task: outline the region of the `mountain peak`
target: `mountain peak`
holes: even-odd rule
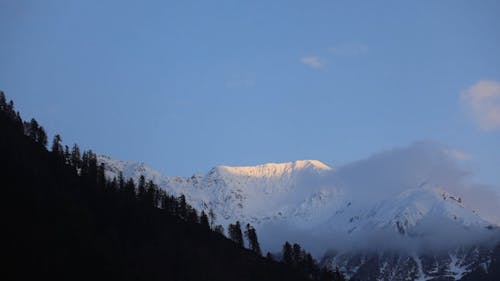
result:
[[[298,160],[293,163],[295,167],[300,168],[305,168],[310,167],[322,170],[326,170],[327,171],[332,170],[329,166],[318,160]]]
[[[325,164],[320,161],[316,160],[298,160],[294,162],[276,163],[269,163],[253,166],[218,166],[215,168],[219,173],[236,175],[243,176],[261,177],[278,176],[304,170],[311,170],[316,172],[329,171],[332,169]]]

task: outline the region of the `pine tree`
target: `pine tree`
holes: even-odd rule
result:
[[[168,210],[168,206],[167,195],[165,191],[163,190],[159,190],[159,206],[161,209]]]
[[[102,189],[106,188],[107,181],[105,173],[105,168],[104,163],[100,163],[97,169],[97,183],[100,189]]]
[[[155,184],[154,184],[152,180],[149,180],[146,187],[146,201],[149,206],[156,207],[158,206],[157,188]]]
[[[292,265],[293,263],[293,252],[292,247],[288,241],[283,245],[283,246],[282,252],[283,262],[288,265]]]
[[[47,135],[43,127],[41,126],[39,126],[37,132],[37,137],[36,141],[45,147],[47,146]]]
[[[89,155],[87,151],[85,151],[82,153],[81,166],[80,175],[85,178],[87,178],[89,174]],[[123,185],[119,186],[122,187]]]
[[[176,198],[170,195],[164,194],[161,201],[161,208],[165,210],[169,213],[173,215],[177,215],[176,212],[178,208],[177,206],[177,202]],[[164,191],[160,191],[162,192],[164,193]]]
[[[29,137],[35,141],[37,140],[37,135],[39,127],[38,122],[33,118],[32,118],[29,123],[25,123],[25,132]]]
[[[123,190],[125,187],[125,181],[124,176],[121,170],[118,175],[118,187],[120,191],[124,191]]]
[[[108,186],[108,190],[109,190],[114,193],[115,192],[118,190],[118,186],[116,177],[115,176],[111,182],[109,182]]]
[[[2,111],[2,112],[6,110],[7,106],[6,98],[4,92],[2,91],[0,91],[0,111]]]
[[[71,156],[71,154],[69,150],[69,146],[67,145],[65,145],[64,148],[64,158],[66,163],[69,164],[70,164]]]
[[[144,175],[141,175],[139,179],[138,186],[138,196],[139,200],[146,201],[147,197],[146,196],[147,191],[146,188],[146,181]]]
[[[7,117],[19,126],[19,129],[23,129],[23,123],[21,118],[18,112],[16,114],[14,103],[11,99],[10,101],[3,106],[5,108],[1,111],[3,111]]]
[[[261,255],[261,251],[257,236],[256,231],[250,224],[247,224],[246,226],[245,235],[248,240],[250,250],[251,250],[258,254],[259,255]]]
[[[241,247],[245,246],[244,245],[243,241],[243,237],[241,229],[241,226],[239,221],[237,221],[236,224],[229,224],[228,229],[229,238],[235,242],[235,243]]]
[[[131,202],[135,200],[136,196],[135,188],[135,184],[132,178],[129,178],[125,184],[123,191],[125,198],[128,202]]]
[[[336,280],[334,274],[330,270],[325,267],[323,267],[320,271],[319,277],[319,281],[327,281]]]
[[[5,113],[6,111],[8,117],[12,120],[16,120],[16,122],[18,118],[17,117],[15,110],[14,102],[11,99],[7,104],[5,109]]]
[[[213,229],[214,229],[214,227],[216,216],[212,208],[211,207],[208,214],[210,221],[210,228]]]
[[[48,145],[47,144],[47,136],[43,127],[40,126],[36,120],[36,119],[32,118],[29,122],[24,122],[23,125],[25,135],[29,136],[32,140],[41,144],[44,146]]]
[[[196,209],[195,209],[189,205],[187,205],[187,219],[186,217],[187,222],[194,223],[199,223],[199,219],[198,216]]]
[[[224,231],[224,227],[221,225],[218,225],[214,226],[213,230],[218,233],[222,235],[224,235],[225,229]]]
[[[88,181],[89,179],[90,183],[95,184],[97,183],[98,175],[97,169],[98,171],[97,162],[97,158],[96,154],[91,151],[93,150],[89,150],[87,153],[88,155],[87,160],[88,158]]]
[[[56,154],[57,155],[62,155],[63,151],[62,144],[61,146],[62,139],[60,135],[58,134],[56,134],[53,139],[52,148],[52,152]]]
[[[178,216],[182,219],[187,219],[187,206],[186,199],[184,194],[181,194],[178,199],[178,208],[176,212]]]
[[[305,253],[304,256],[303,266],[306,273],[307,272],[313,277],[317,275],[317,270],[316,270],[318,267],[314,259],[311,255],[310,253]]]
[[[292,256],[293,262],[295,265],[300,267],[303,259],[302,258],[302,253],[303,253],[300,245],[296,243],[294,243],[292,247]]]
[[[72,148],[71,155],[71,159],[70,161],[72,166],[76,169],[80,169],[81,167],[81,159],[80,150],[77,144],[74,144]]]
[[[208,217],[204,211],[202,211],[200,217],[200,223],[204,228],[209,229],[210,229],[210,226],[209,222]]]

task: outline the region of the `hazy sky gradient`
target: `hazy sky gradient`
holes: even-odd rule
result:
[[[142,161],[169,175],[189,175],[195,172],[204,172],[214,165],[248,165],[304,159],[317,159],[334,166],[360,159],[382,150],[403,147],[420,140],[430,140],[447,145],[458,154],[465,155],[464,165],[473,170],[480,182],[500,185],[500,122],[500,104],[495,86],[500,82],[500,1],[140,1],[16,1],[0,0],[0,88],[15,101],[24,118],[35,117],[51,134],[60,133],[65,143],[77,142],[82,146],[118,159]]]

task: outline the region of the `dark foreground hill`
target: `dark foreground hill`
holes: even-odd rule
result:
[[[113,181],[106,180],[101,167],[97,167],[90,152],[74,163],[57,139],[50,152],[46,148],[46,135],[42,128],[35,124],[24,124],[18,114],[14,112],[13,104],[7,104],[4,98],[0,103],[0,177],[3,239],[2,248],[4,275],[16,280],[197,280],[341,280],[341,275],[316,269],[314,264],[289,265],[274,261],[242,247],[194,219],[190,219],[189,214],[183,216],[179,215],[186,206],[180,206],[169,197],[152,188],[137,191],[133,182],[123,180]],[[143,202],[147,200],[153,200],[164,209]]]

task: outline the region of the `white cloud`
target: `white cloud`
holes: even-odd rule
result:
[[[469,160],[473,157],[470,154],[463,151],[458,150],[454,149],[445,149],[443,152],[448,156],[457,160],[461,160],[466,161],[464,160]]]
[[[461,94],[460,99],[466,106],[470,114],[482,130],[491,131],[500,129],[500,83],[494,81],[482,80],[473,85]]]
[[[376,154],[364,159],[339,167],[335,176],[340,182],[354,192],[359,191],[359,199],[364,198],[368,200],[381,199],[396,195],[409,188],[415,188],[423,184],[436,185],[457,196],[464,198],[465,204],[478,211],[484,217],[494,222],[500,223],[500,196],[498,186],[491,186],[475,182],[473,173],[461,165],[459,160],[467,159],[470,155],[434,142],[418,142],[408,147],[389,150]]]
[[[301,59],[300,61],[304,64],[312,68],[317,69],[323,68],[325,65],[325,61],[321,58],[318,56],[306,56],[302,58]]]
[[[328,48],[329,52],[334,55],[339,56],[354,56],[366,54],[368,51],[368,47],[364,45],[354,44],[343,44],[339,45]]]
[[[482,217],[493,223],[500,225],[500,202],[499,187],[477,183],[472,172],[462,165],[458,158],[467,154],[438,143],[426,141],[416,143],[406,147],[387,150],[348,164],[340,166],[334,171],[326,173],[320,178],[313,174],[300,175],[301,186],[328,188],[341,196],[352,199],[352,208],[367,206],[386,200],[392,200],[407,190],[425,186],[444,190],[462,199],[464,205],[473,209]],[[366,247],[370,248],[374,246],[382,248],[409,249],[417,244],[413,238],[397,236],[382,230],[378,233],[361,231],[356,233],[337,232],[333,229],[338,226],[330,223],[339,222],[334,219],[325,221],[333,228],[312,230],[279,223],[275,224],[271,223],[265,224],[262,230],[266,235],[262,237],[262,245],[270,249],[280,241],[297,241],[318,257],[323,254],[325,249],[349,250]],[[439,221],[440,227],[430,230],[424,229],[424,233],[433,233],[429,236],[422,237],[421,243],[435,247],[453,246],[457,241],[466,243],[483,236],[475,236],[475,232],[463,233],[453,225],[446,225]],[[454,240],[449,240],[450,232],[454,234]],[[301,176],[312,177],[310,180]]]

